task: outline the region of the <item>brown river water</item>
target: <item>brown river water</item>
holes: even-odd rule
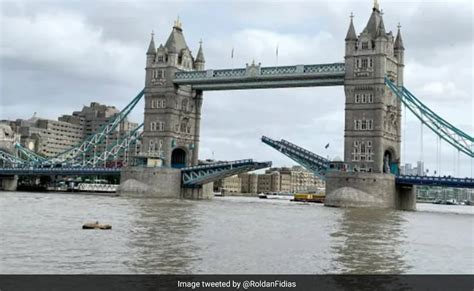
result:
[[[474,274],[474,207],[424,204],[418,204],[416,212],[382,210],[329,208],[321,205],[238,197],[218,197],[208,201],[139,199],[90,195],[50,193],[0,192],[0,273],[19,274],[27,273],[102,274],[128,273],[271,274],[382,273],[445,274]],[[82,224],[95,220],[112,225],[112,230],[81,230]]]

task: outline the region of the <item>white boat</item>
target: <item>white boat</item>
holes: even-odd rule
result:
[[[448,199],[450,200],[446,200],[445,204],[450,205],[458,205],[458,202],[454,199]]]
[[[85,192],[106,193],[116,193],[117,189],[119,185],[117,184],[110,184],[90,183],[79,183],[78,187],[78,191],[81,192]]]
[[[274,192],[270,193],[260,193],[258,196],[259,198],[264,199],[270,199],[287,200],[292,200],[294,197],[294,195],[289,193],[281,193]]]

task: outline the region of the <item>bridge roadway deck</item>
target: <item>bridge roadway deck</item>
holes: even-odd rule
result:
[[[183,187],[195,187],[221,179],[230,176],[241,173],[269,167],[271,166],[271,162],[255,162],[251,159],[240,160],[225,162],[219,162],[210,164],[194,166],[181,169],[182,183]],[[76,176],[87,175],[120,175],[122,169],[120,168],[86,167],[45,167],[41,168],[37,167],[13,167],[9,168],[0,168],[0,176],[11,176],[15,175],[22,176],[40,176],[63,175],[72,175]]]
[[[120,175],[121,168],[113,168],[91,167],[65,167],[35,168],[31,167],[29,168],[0,168],[0,175],[7,176],[15,175],[24,176],[32,176],[65,175],[102,175],[100,176],[109,175]]]
[[[400,175],[396,177],[396,183],[399,185],[408,185],[431,186],[449,187],[458,188],[474,188],[474,178],[460,178],[448,177],[426,176],[416,176],[404,175]]]
[[[271,167],[272,163],[270,162],[255,162],[251,159],[245,159],[243,160],[239,160],[227,162],[220,162],[203,165],[194,166],[181,169],[182,173],[182,181],[184,187],[194,187],[219,180],[223,178],[245,172]]]
[[[186,186],[193,186],[211,182],[237,173],[250,171],[271,166],[271,162],[263,162],[259,163],[251,160],[242,160],[231,162],[185,168],[182,173],[183,177],[183,184]],[[0,168],[0,176],[10,176],[14,175],[25,176],[60,175],[120,175],[121,168],[88,168],[73,167],[69,168]],[[468,178],[443,177],[429,176],[420,176],[400,175],[395,178],[398,185],[405,185],[434,186],[460,188],[474,188],[474,178]]]
[[[253,64],[245,68],[199,71],[182,71],[175,74],[174,83],[180,85],[191,85],[193,89],[202,90],[226,90],[247,89],[301,87],[316,86],[327,86],[344,85],[345,67],[345,63],[333,63],[329,64],[304,65],[286,66],[264,67]]]

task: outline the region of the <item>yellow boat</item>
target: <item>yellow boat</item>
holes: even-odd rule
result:
[[[307,193],[298,193],[294,195],[294,199],[291,201],[303,202],[307,202],[324,203],[325,195],[324,193],[315,194]]]

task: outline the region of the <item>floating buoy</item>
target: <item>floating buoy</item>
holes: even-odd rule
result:
[[[90,223],[85,223],[82,227],[82,229],[112,229],[112,226],[108,224],[99,224],[99,223],[97,220],[96,222]]]

